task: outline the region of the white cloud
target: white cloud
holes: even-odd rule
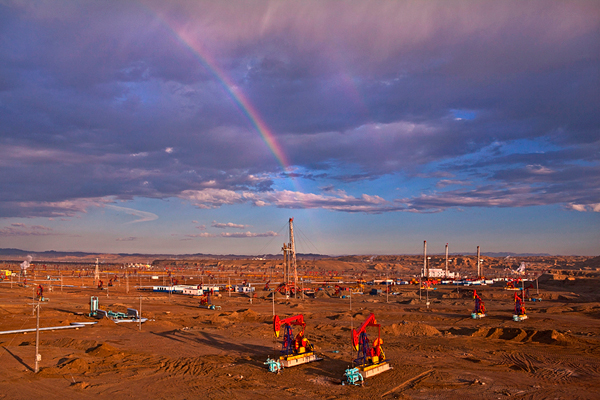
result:
[[[60,235],[57,233],[51,228],[44,226],[38,225],[28,226],[22,223],[12,223],[10,227],[0,228],[0,236],[6,237],[17,236],[37,236]]]
[[[230,223],[232,222],[226,223],[219,223],[215,221],[213,221],[211,225],[213,227],[221,229],[231,228],[240,229],[244,229],[248,227],[248,225],[238,224]]]
[[[587,204],[589,205],[581,204],[575,204],[571,203],[567,205],[567,208],[573,210],[580,212],[600,212],[600,203],[594,204]]]
[[[232,238],[236,238],[257,237],[267,237],[278,236],[277,232],[270,231],[263,233],[254,233],[247,231],[249,232],[221,233],[221,237]]]
[[[186,190],[181,193],[180,197],[189,200],[194,205],[199,208],[207,209],[216,208],[226,204],[228,205],[245,202],[242,194],[231,190],[210,188],[202,190]]]
[[[538,164],[534,164],[536,165],[527,165],[527,169],[532,173],[537,174],[550,174],[554,172],[554,171],[548,168]]]
[[[141,222],[145,222],[152,221],[158,219],[158,216],[155,214],[150,212],[142,211],[130,208],[122,207],[108,204],[104,207],[118,211],[122,211],[127,214],[132,215],[138,217],[138,219],[126,223],[131,224]]]
[[[359,197],[350,196],[343,191],[325,194],[306,193],[288,190],[256,193],[252,192],[239,193],[231,190],[215,189],[206,189],[198,191],[190,190],[183,192],[181,197],[189,200],[197,207],[206,209],[235,204],[248,203],[261,207],[266,206],[274,206],[279,208],[302,209],[318,208],[338,211],[375,213],[401,210],[403,208],[378,196],[364,194]],[[220,228],[228,227],[243,228],[234,224],[227,226],[216,226]]]
[[[270,231],[262,233],[256,233],[247,231],[249,232],[236,232],[232,233],[224,232],[220,234],[209,233],[207,232],[196,234],[185,235],[186,237],[191,238],[196,238],[200,237],[207,238],[214,238],[218,237],[225,238],[246,238],[263,237],[267,237],[278,236],[277,232]]]

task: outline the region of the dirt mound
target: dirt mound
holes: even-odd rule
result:
[[[463,327],[461,328],[453,327],[444,332],[446,333],[455,335],[468,336],[472,336],[476,331],[477,333],[477,329],[473,328],[467,328]]]
[[[115,323],[111,320],[107,318],[101,318],[100,320],[99,318],[97,324],[94,325],[94,327],[98,327],[107,326],[114,327]],[[144,317],[146,317],[145,315]]]
[[[366,319],[371,313],[371,311],[367,310],[362,310],[364,311],[357,312],[353,314],[353,317],[356,318],[361,319],[358,317],[362,317],[362,319]]]
[[[93,356],[100,357],[107,357],[120,353],[120,351],[112,346],[108,344],[104,343],[101,344],[91,348],[87,349],[86,352],[87,353]]]
[[[92,386],[89,383],[85,382],[76,382],[71,384],[71,387],[78,389],[86,389],[88,388]]]
[[[576,341],[573,337],[561,333],[555,330],[543,330],[545,331],[540,331],[535,334],[531,337],[531,341],[548,344],[559,344],[564,345],[572,343]]]
[[[571,293],[573,294],[560,295],[559,294],[558,299],[559,301],[568,302],[575,302],[582,301],[578,298],[581,297],[577,294]]]
[[[404,292],[401,292],[399,296],[401,297],[408,298],[417,298],[419,295],[418,291],[408,291]]]
[[[64,372],[67,371],[72,374],[74,373],[81,374],[87,372],[90,368],[89,364],[84,360],[80,358],[76,358],[67,361],[58,367]]]
[[[209,375],[213,374],[217,368],[222,368],[223,365],[231,365],[233,360],[231,357],[210,355],[208,356],[188,358],[169,359],[160,363],[160,370],[175,375],[191,375],[196,376]]]
[[[347,320],[349,321],[351,317],[350,312],[346,311],[348,312],[334,314],[332,315],[328,315],[326,318],[333,320]]]
[[[254,311],[250,309],[244,309],[233,312],[228,317],[229,320],[231,320],[246,322],[250,322],[262,320],[262,318],[259,314]]]
[[[316,292],[315,295],[316,298],[330,298],[331,296],[330,294],[323,290],[320,290]]]
[[[574,310],[573,309],[569,307],[563,306],[553,306],[555,307],[550,307],[545,310],[546,313],[558,314],[566,312],[570,312]]]
[[[443,293],[442,298],[447,299],[457,299],[461,298],[460,294],[455,292],[451,292],[453,293],[444,294]]]
[[[385,333],[392,334],[396,336],[436,336],[441,335],[440,331],[434,327],[426,324],[412,322],[405,322],[398,324],[393,324],[390,326],[382,328]]]
[[[569,335],[563,334],[555,330],[545,330],[541,331],[533,330],[528,330],[517,328],[480,328],[470,336],[477,337],[484,337],[492,339],[499,339],[520,342],[532,342],[548,344],[552,344],[565,345],[576,342],[576,339]]]
[[[286,297],[285,295],[278,292],[273,291],[266,295],[265,298],[272,299],[274,295],[275,297],[275,299],[285,299]]]
[[[206,318],[206,319],[209,323],[218,325],[225,324],[226,324],[230,322],[229,315],[225,313],[218,314],[214,313],[211,314],[211,315]]]
[[[84,350],[97,346],[98,342],[91,340],[79,340],[66,337],[54,340],[42,340],[41,345],[45,346],[49,346],[63,348],[68,348]]]
[[[415,305],[420,303],[420,301],[416,299],[412,299],[410,300],[406,300],[398,301],[398,303],[402,304],[411,305]]]

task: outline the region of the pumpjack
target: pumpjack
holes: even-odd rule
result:
[[[221,306],[217,306],[213,305],[211,300],[210,291],[209,293],[208,291],[201,296],[200,297],[200,302],[199,307],[202,308],[213,310],[221,309]]]
[[[484,303],[476,292],[476,290],[474,290],[473,295],[475,301],[475,305],[474,310],[471,314],[472,318],[475,319],[480,319],[486,316],[486,312]]]
[[[352,330],[352,342],[354,349],[358,352],[358,356],[354,361],[354,363],[362,374],[365,379],[391,369],[390,365],[387,361],[383,350],[381,346],[383,342],[380,335],[382,326],[378,324],[372,312],[359,328]],[[378,331],[378,337],[371,344],[366,331],[367,327],[377,327]]]
[[[515,295],[515,306],[514,310],[513,319],[515,322],[519,322],[524,320],[528,318],[526,314],[525,308],[523,305],[523,299],[516,292]]]
[[[302,314],[283,319],[281,319],[275,314],[273,322],[274,334],[278,339],[283,328],[283,340],[280,358],[279,359],[283,367],[291,367],[309,362],[323,360],[314,353],[314,347],[304,335],[306,324]],[[293,333],[292,325],[301,326],[301,330],[295,337]]]

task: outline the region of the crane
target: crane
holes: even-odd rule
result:
[[[298,315],[282,319],[276,314],[273,319],[273,329],[276,338],[279,338],[282,329],[283,331],[283,339],[280,359],[281,363],[284,367],[289,367],[313,361],[323,360],[314,354],[314,347],[304,335],[306,324],[303,315]],[[294,336],[292,326],[301,326],[300,332]]]
[[[365,378],[375,375],[391,368],[386,361],[385,355],[381,346],[383,342],[380,335],[381,331],[381,325],[377,323],[375,316],[372,312],[358,329],[352,329],[352,342],[354,349],[359,353],[354,362],[360,370],[364,372]],[[378,331],[378,337],[373,341],[372,346],[366,331],[368,327],[377,327]]]

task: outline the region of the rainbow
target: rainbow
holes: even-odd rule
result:
[[[292,170],[290,163],[272,131],[268,127],[256,109],[243,93],[227,75],[210,56],[192,37],[188,36],[184,30],[175,28],[164,18],[154,11],[147,8],[152,14],[156,18],[170,31],[177,40],[192,52],[203,67],[215,77],[222,86],[238,108],[248,119],[259,134],[286,174]]]

